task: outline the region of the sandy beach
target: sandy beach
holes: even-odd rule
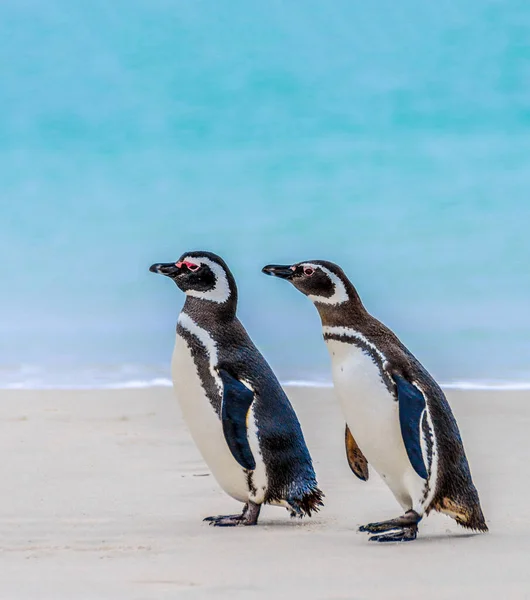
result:
[[[374,544],[355,529],[362,523],[397,516],[400,506],[372,470],[370,482],[361,483],[350,472],[343,453],[343,422],[331,389],[291,388],[287,390],[300,418],[326,500],[326,506],[314,519],[291,520],[285,510],[265,506],[258,527],[225,529],[209,527],[201,518],[212,514],[239,512],[240,506],[220,490],[194,446],[184,426],[171,389],[100,391],[2,391],[0,429],[2,489],[0,500],[1,599],[62,599],[269,598],[340,599],[369,598],[530,598],[530,522],[528,460],[530,453],[530,392],[448,392],[448,396],[458,420],[490,530],[486,535],[467,533],[448,518],[434,514],[422,523],[418,540],[408,544]]]

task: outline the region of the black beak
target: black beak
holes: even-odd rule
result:
[[[154,273],[158,273],[166,276],[173,277],[177,275],[180,271],[180,267],[177,267],[176,263],[172,262],[173,263],[156,263],[150,266],[149,271]]]
[[[289,279],[293,276],[294,272],[290,265],[266,265],[262,270],[262,272],[268,275],[275,276],[284,279]]]

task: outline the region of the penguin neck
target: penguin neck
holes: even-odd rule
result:
[[[336,304],[327,304],[315,302],[315,306],[320,316],[323,327],[329,326],[334,327],[349,327],[361,332],[368,326],[371,317],[365,308],[356,290],[352,286],[347,288],[348,300],[344,302]]]
[[[231,293],[226,302],[220,303],[187,295],[182,311],[192,318],[197,324],[206,326],[209,324],[230,322],[235,319],[237,306],[237,292],[231,289]]]

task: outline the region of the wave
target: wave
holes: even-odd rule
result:
[[[281,381],[281,385],[288,387],[300,387],[323,388],[329,388],[333,387],[333,383],[331,381],[309,380],[288,380],[286,381]]]
[[[72,383],[56,383],[34,382],[15,382],[5,383],[0,382],[0,390],[95,390],[102,390],[137,389],[159,387],[171,387],[173,382],[169,379],[163,378],[153,378],[155,379],[141,380],[137,379],[119,382],[74,384]]]
[[[15,390],[101,390],[138,389],[164,387],[171,387],[172,383],[167,365],[160,364],[123,363],[111,365],[100,364],[71,366],[49,366],[30,364],[0,365],[0,389]],[[449,390],[472,390],[513,391],[530,390],[530,382],[523,372],[509,380],[477,378],[447,380],[441,384],[442,388]],[[290,377],[280,373],[280,380],[285,387],[331,388],[333,384],[326,374],[312,371],[309,378],[303,373],[294,373]]]
[[[138,389],[165,387],[172,387],[171,379],[163,377],[155,377],[144,379],[133,379],[120,381],[75,383],[70,382],[18,381],[0,382],[0,390],[105,390]],[[442,388],[448,390],[477,391],[519,391],[530,390],[530,381],[455,381],[441,383]],[[280,382],[286,387],[331,388],[334,386],[331,381],[295,379]]]
[[[517,391],[530,390],[530,382],[524,381],[497,381],[493,382],[485,381],[457,381],[455,382],[449,382],[440,384],[443,389],[469,390],[470,391],[474,390],[481,391],[479,390],[488,391]]]
[[[449,390],[480,391],[517,391],[530,390],[530,382],[522,381],[498,381],[494,382],[478,381],[456,381],[454,382],[448,382],[440,384],[443,389]],[[289,387],[305,387],[328,388],[334,387],[331,382],[295,380],[282,382],[282,385]]]

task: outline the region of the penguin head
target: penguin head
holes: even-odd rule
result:
[[[291,265],[268,265],[261,269],[263,273],[284,279],[290,282],[300,291],[311,299],[317,305],[338,305],[347,302],[350,298],[349,290],[352,286],[341,268],[337,265],[327,261],[314,260],[296,263]]]
[[[183,254],[176,262],[166,263],[155,263],[149,268],[151,272],[162,274],[171,278],[182,291],[188,296],[219,304],[224,304],[229,300],[235,300],[237,295],[235,280],[224,260],[213,253],[202,251],[194,251]]]

